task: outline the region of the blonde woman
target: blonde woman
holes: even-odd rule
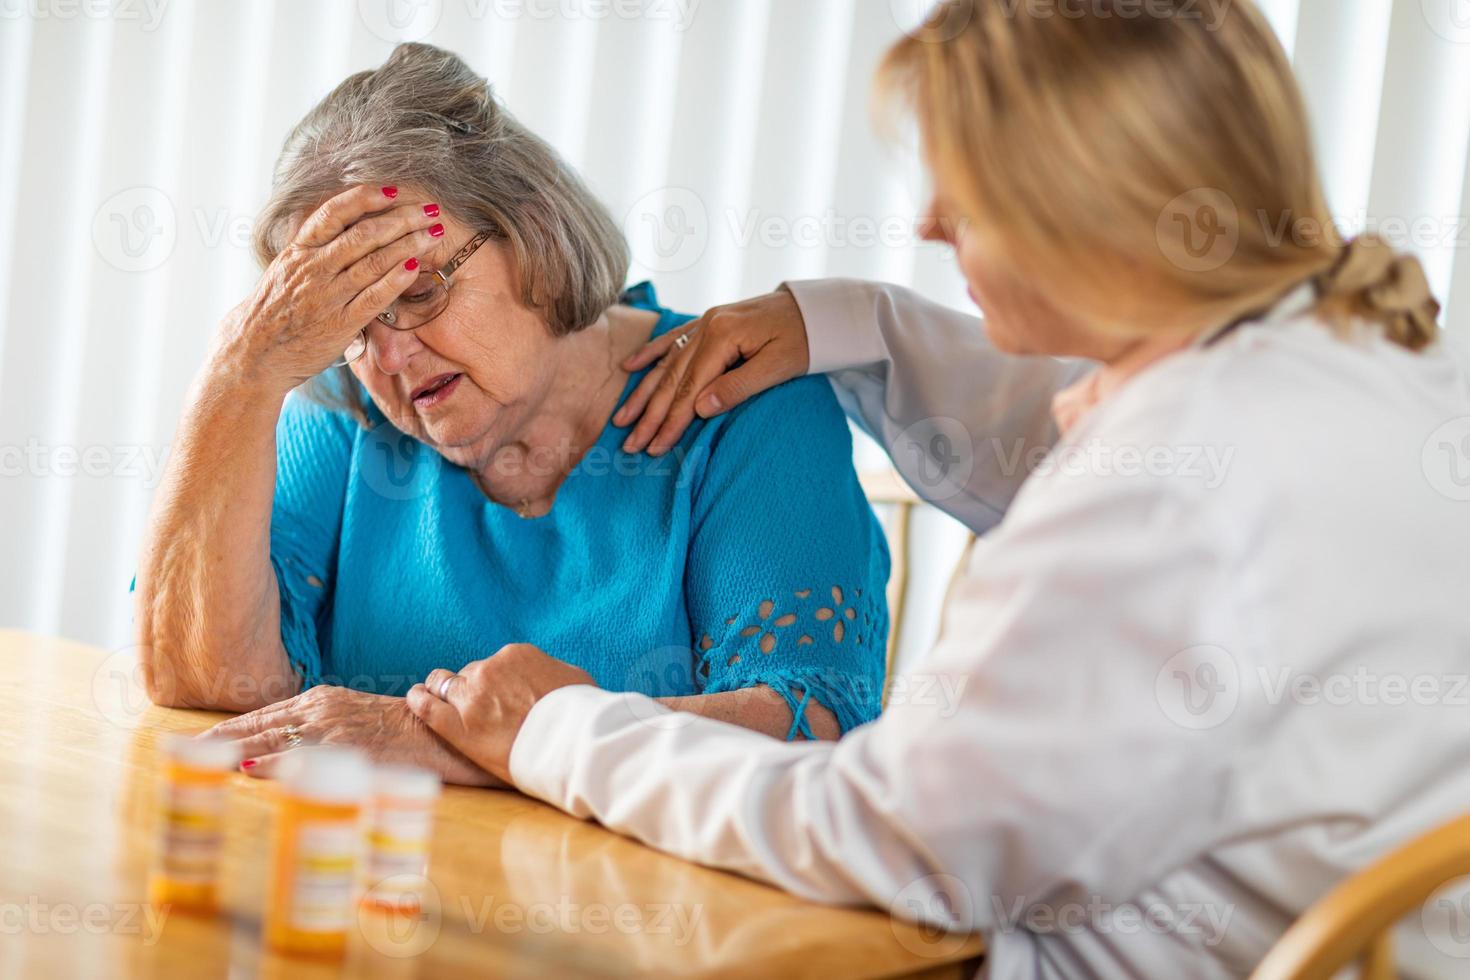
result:
[[[818,900],[874,903],[897,914],[988,932],[988,976],[1233,977],[1248,972],[1294,917],[1345,875],[1465,807],[1470,799],[1470,714],[1463,703],[1470,635],[1470,511],[1449,456],[1470,427],[1470,377],[1436,334],[1437,307],[1415,262],[1368,238],[1346,243],[1332,235],[1300,97],[1285,56],[1257,8],[1242,0],[1035,7],[996,0],[949,0],[887,56],[882,85],[913,106],[937,192],[927,232],[952,246],[985,322],[950,314],[897,288],[851,282],[806,283],[705,315],[631,400],[632,444],[666,449],[695,412],[708,418],[784,378],[825,371],[850,414],[883,442],[918,489],[983,532],[949,597],[940,644],[894,690],[884,715],[835,744],[779,745],[695,717],[678,726],[646,723],[658,706],[580,685],[573,670],[528,647],[412,689],[408,705],[459,751],[527,792],[688,858],[736,870]],[[1427,941],[1416,916],[1399,946],[1405,970],[1441,975],[1457,965]]]

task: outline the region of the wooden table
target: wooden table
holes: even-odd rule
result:
[[[210,713],[164,709],[149,705],[138,686],[133,654],[0,630],[0,977],[65,976],[313,977],[730,975],[860,977],[918,974],[958,977],[974,970],[982,945],[977,937],[934,933],[874,911],[819,907],[750,880],[684,863],[512,792],[448,788],[437,809],[430,875],[437,897],[417,920],[363,915],[345,963],[328,965],[280,957],[261,949],[260,926],[270,832],[272,784],[235,775],[226,851],[225,913],[209,919],[152,910],[144,901],[155,819],[156,743],[162,732],[202,730],[219,717]]]

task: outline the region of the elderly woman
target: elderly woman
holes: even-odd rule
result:
[[[885,663],[887,550],[853,472],[845,418],[825,381],[801,380],[695,429],[661,462],[621,453],[625,432],[610,419],[642,377],[619,366],[632,351],[690,320],[661,307],[647,283],[622,292],[628,252],[607,212],[545,143],[518,124],[458,57],[427,45],[401,45],[381,68],[353,75],[315,107],[288,137],[255,239],[265,271],[253,293],[227,316],[188,402],[167,478],[155,502],[137,584],[144,677],[156,702],[251,712],[218,728],[245,741],[246,768],[260,774],[300,740],[357,743],[382,758],[418,762],[462,783],[489,779],[407,711],[402,694],[436,668],[456,669],[515,641],[530,641],[583,670],[598,686],[660,696],[667,705],[785,738],[830,738],[876,717]]]

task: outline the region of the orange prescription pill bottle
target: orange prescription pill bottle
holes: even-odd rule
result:
[[[371,790],[372,768],[366,757],[354,749],[335,746],[305,746],[291,751],[278,790],[274,859],[264,918],[267,943],[280,952],[336,958],[344,954],[350,927],[355,924],[357,880],[363,840],[363,811]]]
[[[149,898],[153,904],[187,911],[212,912],[217,908],[219,868],[230,777],[241,759],[237,743],[218,739],[201,740],[182,735],[168,735],[161,744],[163,763],[160,783],[157,846],[149,883]]]
[[[382,910],[417,914],[422,908],[432,830],[434,805],[440,794],[441,782],[437,774],[413,766],[390,764],[375,768],[364,904]]]

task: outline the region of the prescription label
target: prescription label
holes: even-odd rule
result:
[[[293,928],[308,932],[343,932],[353,923],[355,876],[361,840],[360,828],[356,820],[343,821],[319,821],[306,823],[299,829],[295,857],[295,873],[288,919]]]
[[[411,907],[419,903],[426,866],[432,828],[432,810],[427,807],[383,807],[377,811],[369,841],[371,845],[367,879],[371,887],[369,899],[381,905]]]
[[[221,781],[208,784],[172,784],[165,787],[163,797],[158,870],[165,878],[184,884],[207,884],[214,880],[223,842],[223,818],[228,787]]]
[[[385,809],[378,812],[370,838],[371,856],[369,871],[370,880],[375,881],[391,876],[422,873],[429,845],[432,828],[432,811],[426,808],[405,808],[401,809]]]

